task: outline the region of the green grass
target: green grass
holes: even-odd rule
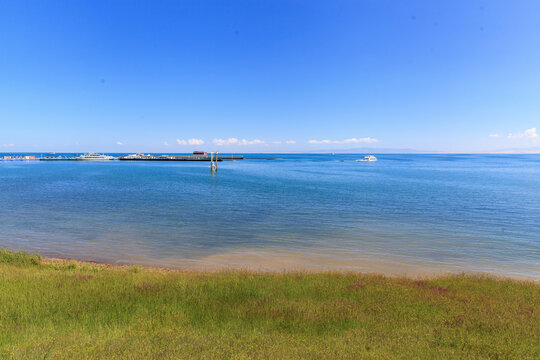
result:
[[[53,262],[35,255],[0,250],[0,359],[80,359],[88,358],[121,359],[184,358],[221,359],[281,359],[294,358],[311,359],[466,358],[515,359],[540,359],[540,287],[535,283],[468,275],[450,276],[425,281],[358,274],[318,273],[261,274],[245,272],[196,273],[125,267],[114,267],[71,262]]]
[[[41,256],[24,252],[18,251],[20,252],[9,251],[11,250],[0,249],[0,264],[9,264],[23,266],[33,265],[37,265],[41,264],[42,260]]]

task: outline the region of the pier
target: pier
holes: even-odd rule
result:
[[[213,156],[205,152],[195,152],[190,155],[163,155],[141,154],[141,153],[126,155],[115,157],[101,154],[69,155],[62,155],[50,154],[38,156],[32,155],[8,155],[0,156],[0,161],[26,161],[30,160],[47,161],[87,161],[92,160],[105,161],[109,160],[132,161],[205,161],[213,163],[215,162],[227,160],[232,160],[232,161],[245,159],[244,155],[235,155],[229,154],[219,155],[213,152]]]
[[[241,155],[229,155],[211,156],[206,154],[202,155],[195,154],[193,155],[162,155],[156,156],[148,154],[147,155],[141,154],[135,154],[133,155],[121,156],[116,159],[123,161],[206,161],[210,162],[214,161],[233,160],[242,160],[245,158]]]

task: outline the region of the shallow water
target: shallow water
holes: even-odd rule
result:
[[[402,155],[380,154],[378,162],[355,162],[363,156],[349,154],[327,155],[265,155],[249,155],[249,157],[278,157],[284,160],[246,160],[220,162],[218,174],[210,175],[207,162],[38,162],[0,162],[0,247],[38,251],[44,255],[110,262],[127,262],[186,267],[213,265],[216,258],[221,266],[234,258],[234,265],[242,265],[241,254],[245,254],[246,264],[252,263],[254,252],[279,265],[282,252],[299,255],[299,264],[366,271],[373,261],[421,270],[478,271],[514,276],[540,277],[540,155]]]

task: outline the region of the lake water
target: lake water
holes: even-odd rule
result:
[[[218,174],[212,175],[206,162],[91,162],[57,161],[0,162],[0,247],[38,251],[43,255],[109,262],[150,264],[183,267],[194,267],[218,265],[286,267],[292,264],[330,269],[337,268],[365,271],[378,271],[387,267],[409,271],[472,271],[540,278],[540,155],[403,155],[379,154],[379,162],[357,162],[361,154],[247,155],[252,158],[278,157],[283,160],[252,159],[220,162]]]

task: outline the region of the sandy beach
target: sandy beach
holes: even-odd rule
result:
[[[256,273],[322,273],[326,272],[341,273],[356,273],[381,275],[389,277],[403,277],[413,279],[432,279],[442,276],[460,274],[485,275],[540,283],[540,276],[525,276],[512,273],[512,269],[501,269],[491,272],[473,270],[464,263],[462,267],[457,264],[448,265],[425,262],[399,262],[388,259],[371,257],[347,256],[338,257],[336,254],[294,251],[286,249],[240,249],[188,260],[174,257],[165,257],[157,259],[153,259],[142,257],[127,257],[117,261],[104,261],[95,255],[87,257],[80,255],[73,258],[55,256],[51,257],[44,257],[45,261],[62,262],[73,260],[83,263],[89,263],[107,266],[141,266],[147,268],[163,269],[171,271],[198,272],[246,271]]]

